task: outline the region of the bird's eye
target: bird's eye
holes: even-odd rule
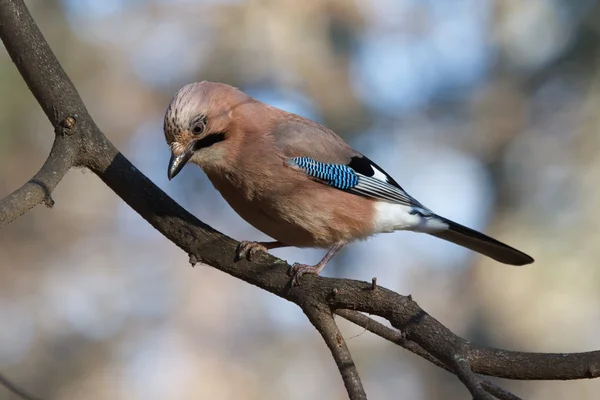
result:
[[[192,131],[194,135],[198,135],[204,132],[204,131],[206,127],[206,119],[203,115],[199,117],[194,119],[191,125],[191,131]]]

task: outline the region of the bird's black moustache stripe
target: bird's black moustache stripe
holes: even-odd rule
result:
[[[195,151],[212,146],[214,144],[225,140],[225,132],[219,132],[217,133],[209,134],[201,139],[194,142],[192,150]]]

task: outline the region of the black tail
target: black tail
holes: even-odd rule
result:
[[[437,237],[467,248],[496,260],[502,263],[519,266],[532,263],[534,259],[526,254],[518,250],[496,240],[488,236],[447,219],[440,217],[439,218],[449,225],[448,230],[431,234]]]

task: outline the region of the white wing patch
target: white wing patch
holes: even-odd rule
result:
[[[358,156],[352,158],[348,165],[356,174],[359,178],[355,186],[348,188],[348,191],[364,196],[411,207],[415,207],[424,215],[431,212],[425,207],[403,190],[386,172],[365,156]]]
[[[301,168],[310,176],[317,179],[322,183],[352,193],[377,200],[375,204],[374,233],[385,232],[391,232],[397,230],[408,230],[431,233],[443,231],[449,228],[446,222],[409,195],[387,174],[366,157],[353,157],[347,165],[323,163],[307,157],[293,157],[288,160],[288,164]]]
[[[382,202],[376,202],[375,206],[374,229],[375,233],[391,232],[397,230],[404,230],[428,233],[432,233],[444,231],[448,229],[448,224],[439,219],[433,214],[430,216],[424,216],[416,212],[414,207],[396,203]]]
[[[382,171],[375,167],[376,166],[371,165],[372,169],[373,169],[374,173],[372,177],[381,181],[388,183],[388,180],[386,174]]]

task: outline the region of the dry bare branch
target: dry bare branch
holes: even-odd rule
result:
[[[8,379],[4,375],[0,374],[0,384],[7,388],[11,392],[17,396],[25,400],[41,400],[41,399],[29,393]]]
[[[351,400],[360,400],[367,399],[362,383],[355,364],[351,356],[350,352],[329,308],[325,307],[321,304],[315,304],[313,307],[309,306],[303,309],[305,313],[313,325],[321,335],[329,348],[344,382],[348,395]]]
[[[437,366],[449,372],[454,373],[452,369],[430,354],[416,343],[406,339],[402,333],[383,324],[359,312],[346,309],[338,309],[334,313],[391,342],[423,358]],[[520,398],[511,393],[488,381],[482,379],[481,384],[485,390],[500,400],[520,400]]]
[[[29,181],[9,195],[0,200],[0,229],[25,213],[35,206],[41,203],[45,203],[47,207],[52,207],[54,203],[51,194],[54,189],[74,163],[75,155],[70,149],[63,135],[56,137],[52,148],[46,161],[40,170]]]

